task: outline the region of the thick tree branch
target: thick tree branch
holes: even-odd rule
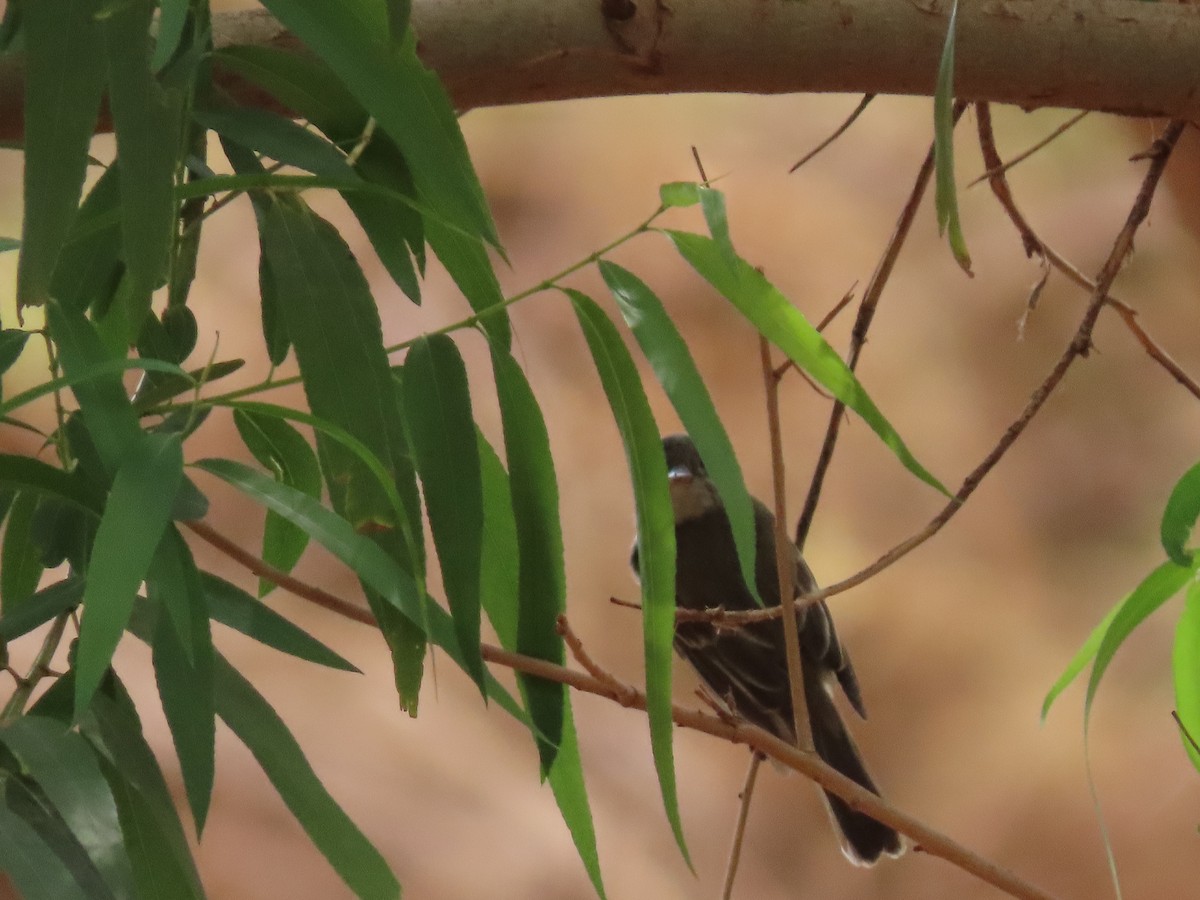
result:
[[[949,0],[761,0],[738,4],[709,0],[667,4],[643,0],[629,19],[605,18],[601,2],[546,3],[539,0],[414,0],[412,16],[423,58],[443,78],[459,108],[602,96],[680,92],[741,92],[752,93],[839,92],[931,95],[948,20]],[[982,0],[963,5],[958,14],[956,94],[960,99],[1004,102],[1028,108],[1053,106],[1200,120],[1200,19],[1193,5],[1129,0]],[[216,48],[250,43],[302,50],[266,12],[256,10],[214,16]],[[0,139],[15,140],[22,134],[23,61],[17,53],[0,61]],[[250,105],[271,105],[261,93],[220,74],[223,87]]]

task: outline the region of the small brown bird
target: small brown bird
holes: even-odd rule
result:
[[[663,440],[676,525],[676,601],[678,608],[744,610],[758,608],[742,577],[730,524],[720,497],[690,437],[672,434]],[[693,667],[710,690],[735,714],[792,744],[796,744],[782,619],[777,618],[737,628],[718,629],[708,622],[677,622],[674,649]],[[828,608],[823,602],[797,610],[804,691],[815,752],[830,766],[872,792],[879,793],[832,699],[833,684],[839,684],[857,714],[866,717],[859,686],[850,659],[839,641]],[[852,808],[837,796],[822,791],[846,857],[857,865],[872,866],[882,855],[899,856],[905,848],[897,831]],[[754,500],[756,535],[756,588],[767,607],[780,604],[774,541],[774,516],[761,502]],[[794,546],[796,596],[816,589],[815,578]],[[636,572],[639,568],[636,542],[631,562]]]

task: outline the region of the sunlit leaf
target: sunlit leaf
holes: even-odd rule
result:
[[[1200,514],[1200,463],[1187,471],[1177,482],[1164,509],[1161,527],[1161,540],[1166,553],[1177,565],[1190,567],[1193,553],[1185,547]]]

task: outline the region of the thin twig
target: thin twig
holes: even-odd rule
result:
[[[1026,900],[1052,900],[1051,896],[1008,870],[984,858],[891,805],[824,763],[815,754],[803,751],[757,727],[728,717],[718,717],[672,705],[672,719],[677,725],[709,734],[732,743],[743,744],[816,782],[821,787],[844,799],[850,806],[907,835],[926,852],[939,857],[1014,896]],[[612,700],[630,708],[646,711],[646,694],[609,676],[601,677],[483,643],[479,650],[486,661]],[[293,594],[354,621],[378,627],[370,611],[282,573],[243,550],[206,524],[193,521],[185,523],[191,530],[255,574],[264,577]]]
[[[774,378],[769,344],[766,338],[760,336],[759,341],[762,370],[766,394],[766,405],[771,457],[775,520],[773,534],[777,575],[793,717],[793,725],[797,746],[810,747],[811,742],[800,655],[799,631],[794,602],[796,567],[793,548],[786,533],[786,501],[785,478],[778,398],[778,381]]]
[[[985,160],[986,171],[966,186],[970,188],[997,175],[1001,175],[1013,167],[1027,159],[1063,134],[1089,114],[1090,110],[1083,110],[1063,123],[1042,139],[1024,151],[1016,155],[1006,162],[994,162]],[[978,102],[977,109],[984,104]]]
[[[636,693],[636,689],[618,679],[594,661],[584,647],[582,641],[571,628],[565,614],[559,614],[556,621],[556,631],[564,640],[574,659],[592,676],[609,686],[612,697],[624,706],[630,706]]]
[[[788,170],[788,174],[792,174],[829,146],[851,126],[876,96],[872,92],[864,95],[855,109],[833,133],[806,154]]]
[[[7,723],[21,714],[41,679],[48,676],[59,677],[49,666],[61,642],[67,623],[70,619],[70,611],[58,614],[47,632],[37,655],[26,676],[21,678],[9,668],[16,682],[16,687],[0,713],[0,723]]]
[[[934,148],[931,144],[889,241],[864,293],[852,332],[847,364],[851,371],[855,370],[883,290],[893,270],[901,249],[909,233],[934,169]],[[831,463],[846,405],[837,400],[832,408],[824,439],[795,532],[795,544],[802,552],[811,527],[827,472]],[[953,112],[953,122],[957,123],[966,107],[964,103],[956,102]]]
[[[1200,754],[1200,746],[1187,727],[1183,723],[1181,718],[1176,710],[1172,710],[1171,715],[1175,722],[1180,732],[1195,753]]]
[[[740,800],[739,810],[727,863],[722,896],[723,900],[731,900],[734,883],[740,860],[749,810],[759,768],[764,757],[759,752],[752,752],[743,788],[739,796]]]
[[[1046,260],[1075,284],[1094,294],[1098,286],[1075,266],[1042,240],[1034,231],[1018,208],[1002,172],[998,172],[989,179],[993,192],[1020,235],[1027,256],[1039,255]],[[1137,319],[1137,310],[1110,294],[1104,299],[1117,313],[1145,351],[1179,383],[1200,400],[1200,384],[1186,373],[1182,368],[1141,326]],[[984,103],[977,103],[976,108],[980,148],[986,164],[992,169],[999,158],[995,145],[989,107]]]

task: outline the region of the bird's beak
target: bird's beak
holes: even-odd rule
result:
[[[670,469],[668,473],[668,480],[673,485],[685,486],[691,483],[694,479],[694,475],[690,469],[685,466],[678,466]]]

